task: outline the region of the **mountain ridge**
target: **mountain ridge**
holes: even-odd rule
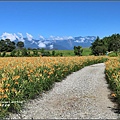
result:
[[[45,38],[42,36],[41,35],[39,39],[34,39],[33,36],[27,33],[25,34],[28,36],[24,37],[23,36],[20,32],[19,34],[18,32],[19,36],[14,33],[14,34],[5,33],[0,37],[3,39],[7,39],[7,38],[16,43],[19,41],[25,42],[24,43],[24,47],[27,48],[43,48],[53,50],[51,49],[66,50],[73,50],[74,46],[90,47],[92,42],[94,42],[96,38],[96,36],[89,36],[81,37],[83,36],[73,37],[72,36],[66,37],[62,37],[56,36],[58,37],[52,36],[49,37],[51,38]]]

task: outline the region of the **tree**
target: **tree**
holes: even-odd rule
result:
[[[22,50],[22,56],[28,56],[27,49],[25,48],[23,49]]]
[[[20,50],[17,50],[17,57],[21,56],[20,55]]]
[[[76,56],[77,54],[77,48],[78,47],[74,46],[74,52]]]
[[[0,40],[0,52],[7,51],[5,52],[10,52],[14,50],[16,48],[15,43],[16,42],[11,42],[10,39],[6,39],[4,40]]]
[[[120,50],[120,38],[115,38],[117,39],[113,39],[109,42],[108,49],[109,47],[109,51],[114,51],[116,54],[117,56],[117,54]]]
[[[16,50],[13,50],[10,54],[11,57],[16,57]]]
[[[45,49],[43,47],[41,50],[41,53],[44,53]]]
[[[33,50],[33,56],[39,56],[38,51],[39,50]]]
[[[76,47],[75,45],[74,47],[74,51],[75,55],[79,55],[80,57],[82,54],[83,50],[81,46]]]
[[[18,42],[17,43],[17,47],[21,49],[24,47],[24,42],[20,41]]]
[[[92,54],[97,55],[101,55],[105,54],[108,49],[107,50],[107,46],[106,42],[103,42],[105,41],[101,39],[97,36],[96,40],[93,42],[91,47],[90,47],[92,51]]]
[[[15,42],[11,42],[10,39],[6,39],[5,42],[6,42],[7,50],[5,51],[10,52],[16,48],[15,46]]]
[[[55,56],[55,51],[53,50],[52,52],[52,56]]]

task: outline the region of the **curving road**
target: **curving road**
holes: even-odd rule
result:
[[[105,75],[104,73],[105,67],[104,63],[99,63],[101,64],[97,64],[89,66],[88,66],[68,76],[61,82],[55,83],[55,85],[52,90],[48,92],[43,94],[43,96],[38,98],[34,100],[29,101],[25,106],[24,110],[21,111],[21,114],[13,114],[12,113],[11,118],[16,119],[18,118],[25,119],[73,119],[116,119],[118,118],[118,114],[114,112],[115,105],[113,102],[112,103],[108,97],[110,93],[109,88],[108,90],[108,85],[105,79]]]

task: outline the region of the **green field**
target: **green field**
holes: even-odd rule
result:
[[[63,53],[63,56],[75,56],[74,51],[75,50],[55,50],[56,54],[59,53]],[[91,49],[89,48],[83,48],[82,56],[86,56],[91,55]],[[52,53],[52,51],[49,52]]]
[[[44,52],[50,52],[50,55],[48,56],[53,56],[52,53],[54,51],[55,51],[55,56],[62,56],[60,55],[65,56],[75,56],[74,51],[74,50],[44,50]],[[91,55],[92,52],[90,48],[81,48],[83,49],[82,56],[86,56]],[[29,51],[31,56],[32,55],[34,54],[33,50],[27,50],[28,53]],[[11,52],[6,52],[6,57],[10,56]],[[41,50],[37,50],[38,52],[38,56],[42,55],[41,54]],[[20,55],[22,55],[22,51],[20,51]],[[5,52],[1,52],[1,56],[3,53]],[[15,53],[16,55],[18,54],[16,53]]]
[[[92,54],[92,52],[90,48],[83,48],[83,53],[82,54],[83,56],[87,56]]]

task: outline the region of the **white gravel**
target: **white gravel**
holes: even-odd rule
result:
[[[89,66],[88,66],[68,76],[61,82],[55,83],[55,85],[52,90],[46,93],[44,93],[42,97],[38,97],[38,98],[34,100],[30,100],[25,106],[25,107],[21,112],[21,114],[12,114],[9,116],[13,119],[116,119],[118,118],[118,114],[111,109],[115,108],[115,103],[111,102],[108,96],[110,93],[109,88],[108,90],[108,85],[105,79],[105,75],[104,73],[105,67],[104,63],[99,63],[101,64],[97,64]]]

